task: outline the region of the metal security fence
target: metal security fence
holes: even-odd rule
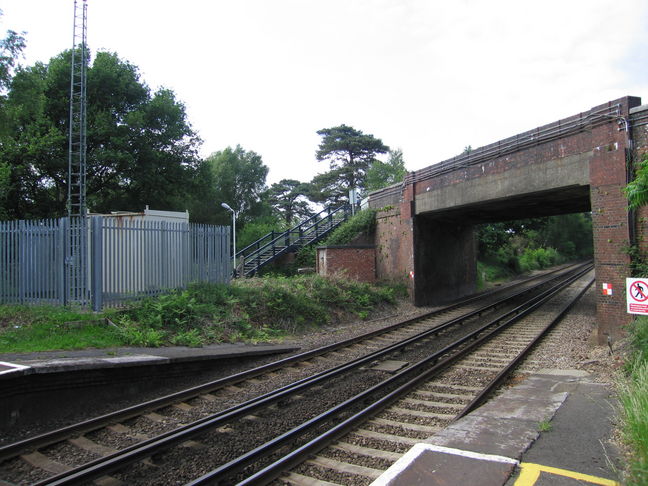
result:
[[[94,310],[99,310],[105,306],[118,306],[129,300],[161,294],[172,289],[183,288],[192,282],[228,283],[232,272],[231,264],[230,229],[226,227],[159,221],[129,220],[107,217],[95,216],[86,219],[66,218],[51,220],[0,222],[0,302],[28,304],[43,303],[62,305],[68,304],[91,305]]]

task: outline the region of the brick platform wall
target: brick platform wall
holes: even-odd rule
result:
[[[374,282],[376,279],[376,252],[374,246],[359,245],[361,246],[326,246],[317,248],[317,273],[321,276],[330,276],[338,274],[343,274],[348,277],[363,282]]]

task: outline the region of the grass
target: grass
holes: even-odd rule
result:
[[[552,430],[552,425],[550,421],[548,420],[544,420],[538,423],[538,431],[541,432],[548,432]]]
[[[119,346],[123,342],[117,330],[97,321],[98,316],[79,310],[58,307],[42,306],[0,306],[0,352],[30,352],[46,350],[59,350],[80,349],[90,347],[106,347]]]
[[[639,317],[629,329],[634,351],[626,364],[626,374],[619,386],[620,391],[619,396],[622,407],[623,433],[624,439],[631,451],[631,455],[628,465],[628,477],[625,483],[629,486],[638,486],[648,484],[648,317]]]
[[[341,278],[323,278],[316,275],[305,275],[296,277],[270,277],[236,280],[230,285],[195,284],[186,289],[136,303],[126,309],[109,313],[111,320],[117,324],[117,328],[95,322],[99,316],[79,310],[50,307],[34,307],[0,306],[0,352],[21,352],[125,346],[146,346],[153,347],[169,345],[200,346],[210,343],[247,341],[252,342],[268,341],[349,318],[367,319],[376,309],[396,304],[398,298],[407,295],[404,286],[384,284],[372,285]]]

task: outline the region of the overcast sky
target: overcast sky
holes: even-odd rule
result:
[[[475,148],[579,112],[624,95],[642,96],[648,104],[648,4],[645,0],[441,1],[425,0],[88,0],[88,43],[92,50],[109,50],[139,67],[142,79],[154,90],[161,86],[172,89],[187,108],[188,118],[203,140],[203,156],[236,144],[259,153],[270,168],[269,183],[288,177],[305,181],[329,168],[314,157],[320,138],[315,131],[344,123],[379,138],[393,149],[401,147],[408,170],[416,170],[460,154],[468,144]],[[0,28],[26,32],[25,65],[44,62],[72,45],[73,0],[0,0]]]

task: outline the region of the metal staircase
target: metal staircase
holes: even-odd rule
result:
[[[252,276],[261,268],[287,253],[295,252],[301,247],[321,241],[327,235],[350,217],[351,213],[351,205],[345,205],[335,208],[327,207],[319,213],[296,226],[283,232],[271,232],[243,249],[236,253],[237,269],[237,276]]]

